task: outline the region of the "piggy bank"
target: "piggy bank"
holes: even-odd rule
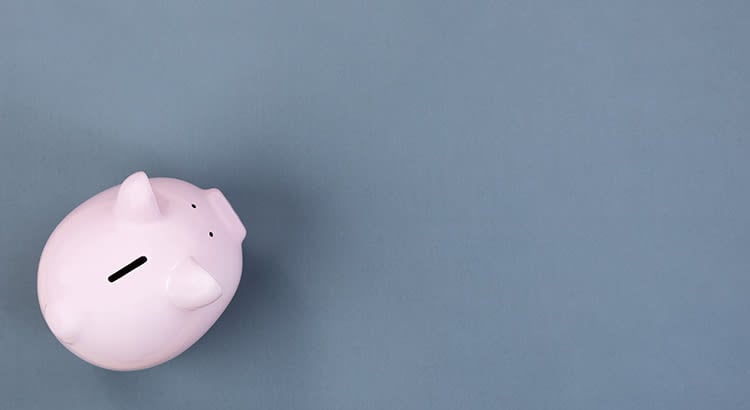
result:
[[[38,295],[42,314],[52,333],[71,352],[94,365],[113,370],[138,370],[161,364],[184,352],[212,326],[226,308],[238,287],[242,270],[242,242],[246,234],[245,227],[221,191],[215,188],[203,189],[184,181],[170,178],[150,178],[143,172],[136,172],[119,185],[99,193],[76,208],[61,221],[48,239],[41,256],[38,271]]]

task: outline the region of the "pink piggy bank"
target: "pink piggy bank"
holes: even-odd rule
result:
[[[41,256],[38,272],[38,293],[41,310],[50,330],[64,346],[79,357],[95,365],[112,370],[138,370],[164,363],[188,349],[214,324],[230,302],[239,284],[242,270],[242,242],[246,234],[245,227],[223,194],[216,188],[204,190],[181,180],[169,178],[148,178],[144,172],[136,172],[123,182],[92,197],[67,215],[50,236]]]

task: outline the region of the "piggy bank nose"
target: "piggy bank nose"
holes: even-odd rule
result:
[[[229,202],[221,191],[216,188],[209,188],[207,192],[208,201],[216,214],[226,229],[236,238],[241,241],[246,237],[246,229],[236,212],[234,210]]]

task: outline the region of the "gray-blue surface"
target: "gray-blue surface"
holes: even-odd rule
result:
[[[750,32],[750,3],[743,1],[502,2],[498,1],[323,1],[317,2],[247,1],[214,2],[172,1],[2,1],[0,9],[0,409],[267,409],[750,409]],[[223,189],[249,227],[244,249],[247,266],[236,298],[214,328],[188,352],[163,366],[133,374],[96,369],[68,353],[49,333],[38,310],[35,288],[36,262],[49,232],[71,208],[138,169]]]

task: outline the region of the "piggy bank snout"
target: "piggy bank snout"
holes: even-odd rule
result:
[[[222,192],[216,188],[211,188],[207,190],[208,200],[219,219],[228,231],[240,241],[244,239],[246,235],[246,228],[229,202]]]

